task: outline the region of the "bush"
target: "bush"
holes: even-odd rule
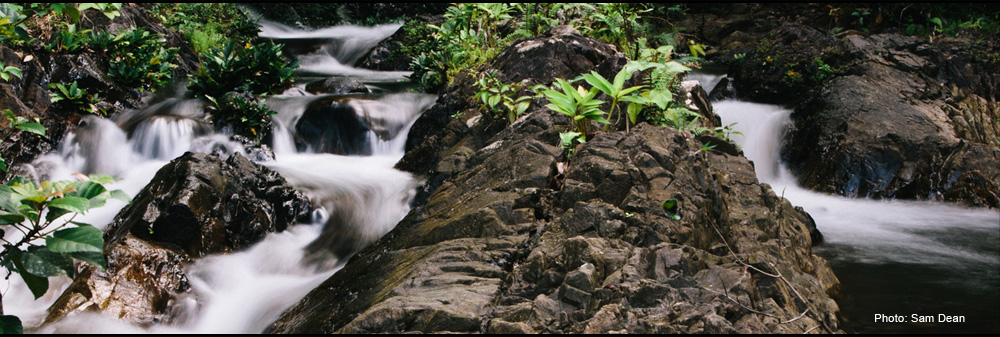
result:
[[[258,45],[242,44],[236,41],[231,41],[222,46],[213,48],[208,52],[201,55],[202,62],[198,72],[190,76],[190,83],[188,87],[196,97],[220,97],[229,91],[235,91],[259,95],[280,93],[284,89],[288,88],[294,78],[293,72],[298,66],[298,60],[287,61],[281,50],[283,45],[267,41]]]
[[[103,31],[92,33],[90,37],[90,47],[96,51],[104,51],[108,56],[108,75],[123,85],[152,91],[171,82],[173,69],[177,67],[173,62],[176,58],[176,48],[163,48],[166,39],[160,34],[154,34],[142,29],[128,29],[116,35]]]
[[[259,26],[256,18],[252,17],[249,12],[233,3],[187,3],[173,4],[160,3],[148,5],[149,11],[161,20],[163,24],[170,28],[181,31],[196,52],[201,53],[208,52],[211,48],[221,45],[227,41],[236,41],[240,43],[245,43],[255,40],[259,31]]]

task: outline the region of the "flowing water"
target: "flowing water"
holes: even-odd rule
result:
[[[825,240],[815,250],[817,254],[826,258],[842,283],[845,296],[839,300],[845,331],[852,333],[1000,333],[1000,214],[997,210],[968,208],[938,202],[856,199],[817,193],[801,188],[779,158],[782,135],[790,120],[790,111],[778,106],[727,100],[712,103],[725,125],[736,123],[733,128],[744,135],[729,135],[754,163],[759,180],[772,186],[776,193],[782,194],[795,205],[803,207],[814,219]],[[876,314],[904,316],[906,323],[876,322]],[[965,318],[963,323],[941,322],[942,316]],[[915,316],[933,316],[933,322],[919,322]]]
[[[74,314],[36,331],[51,333],[260,333],[285,310],[337,270],[340,261],[324,256],[307,256],[305,247],[320,245],[325,221],[333,211],[356,225],[359,239],[370,243],[393,228],[406,214],[419,182],[411,175],[392,168],[402,156],[406,133],[421,112],[432,106],[437,96],[405,92],[386,92],[386,83],[407,83],[406,72],[380,72],[350,67],[368,50],[399,28],[400,24],[371,27],[343,26],[311,31],[296,30],[276,24],[264,23],[261,35],[283,43],[297,43],[306,54],[296,55],[303,65],[299,72],[304,79],[331,76],[349,76],[357,78],[378,94],[340,97],[370,127],[364,149],[353,149],[366,156],[317,153],[307,147],[298,150],[294,144],[295,126],[309,105],[333,95],[310,95],[300,89],[268,98],[269,108],[275,110],[272,146],[276,159],[258,162],[279,172],[294,186],[309,195],[317,206],[313,223],[298,224],[281,233],[272,233],[246,251],[202,258],[185,268],[193,290],[174,301],[169,309],[176,317],[171,324],[139,328],[96,314]],[[59,147],[59,151],[44,156],[31,165],[38,179],[69,180],[74,172],[111,174],[122,179],[107,187],[135,196],[164,164],[187,151],[228,154],[239,152],[254,159],[243,146],[201,122],[202,102],[180,98],[168,98],[137,111],[124,113],[114,121],[89,116]],[[19,277],[15,276],[1,284],[5,313],[20,317],[28,330],[39,325],[49,307],[69,282],[68,278],[52,278],[49,293],[35,301]],[[125,203],[110,200],[108,204],[76,220],[105,228]]]

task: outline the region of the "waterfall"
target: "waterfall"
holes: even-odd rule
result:
[[[902,315],[909,319],[912,315],[965,315],[971,324],[964,326],[937,326],[944,331],[982,331],[983,327],[995,329],[996,319],[1000,314],[1000,216],[997,210],[966,208],[938,202],[918,201],[855,199],[813,192],[798,186],[795,178],[779,159],[783,131],[790,122],[791,111],[778,106],[728,100],[712,103],[725,126],[735,122],[734,129],[744,135],[731,135],[734,141],[742,147],[747,158],[753,161],[759,180],[772,186],[776,193],[803,207],[814,219],[824,238],[824,243],[816,248],[817,253],[828,259],[842,283],[847,297],[840,302],[843,315],[848,319],[845,328],[848,332],[904,332],[894,327],[872,323],[875,314]],[[910,332],[927,332],[928,326],[914,326]]]
[[[311,197],[318,209],[313,223],[297,224],[280,233],[272,233],[246,251],[203,257],[185,267],[192,289],[169,305],[175,320],[170,324],[137,327],[94,313],[75,313],[37,330],[44,333],[260,333],[286,309],[339,269],[346,255],[386,234],[406,215],[419,182],[412,175],[392,168],[403,155],[406,135],[418,116],[437,100],[434,95],[405,92],[342,96],[306,94],[294,89],[286,95],[268,97],[268,107],[279,113],[273,116],[272,147],[276,159],[259,163],[279,172],[291,184]],[[33,166],[41,179],[68,180],[74,172],[111,174],[121,179],[110,186],[135,196],[164,164],[187,151],[228,154],[246,151],[243,145],[216,131],[204,122],[203,101],[178,98],[167,98],[144,108],[124,113],[115,121],[89,116],[65,138],[58,151],[42,156]],[[297,41],[315,46],[301,47],[309,52],[297,56],[302,63],[301,76],[352,76],[367,84],[407,81],[408,72],[383,72],[353,68],[352,64],[381,40],[392,34],[401,24],[370,27],[342,26],[306,32],[264,21],[261,35],[285,43]],[[366,130],[357,131],[367,146],[356,151],[365,155],[342,155],[318,152],[313,148],[301,148],[302,115],[311,107],[333,99],[341,101]],[[48,294],[35,301],[24,284],[16,275],[3,284],[5,313],[20,317],[29,330],[39,325],[49,307],[71,280],[53,277]],[[77,219],[104,228],[126,204],[109,200],[108,205]]]

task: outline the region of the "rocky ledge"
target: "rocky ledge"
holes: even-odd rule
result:
[[[478,113],[460,79],[413,128],[408,155],[398,166],[429,177],[418,204],[392,232],[355,255],[346,266],[290,309],[268,331],[275,333],[473,332],[496,333],[780,333],[839,332],[837,297],[840,284],[824,260],[812,253],[811,247],[821,239],[809,215],[758,182],[750,162],[741,156],[707,150],[691,134],[642,124],[631,132],[615,131],[599,134],[577,148],[568,162],[558,145],[558,132],[569,128],[569,119],[534,103],[528,114],[504,129],[502,121]],[[493,64],[504,80],[542,83],[554,77],[573,78],[579,73],[545,72],[545,78],[524,78],[535,74],[518,70],[518,64],[578,64],[558,59],[584,60],[608,77],[615,70],[603,63],[622,57],[612,48],[570,32],[552,33],[515,42],[497,59],[511,59]],[[461,119],[446,118],[461,109]],[[676,207],[663,207],[667,200],[676,201]],[[566,53],[546,53],[549,48]]]

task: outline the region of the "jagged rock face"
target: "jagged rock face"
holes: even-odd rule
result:
[[[803,185],[815,190],[850,196],[957,201],[976,206],[1000,207],[1000,169],[996,164],[1000,159],[1000,147],[990,141],[998,137],[997,111],[1000,105],[976,94],[982,89],[991,87],[990,81],[982,75],[964,75],[951,70],[954,57],[943,56],[946,52],[925,41],[895,34],[879,34],[866,38],[855,35],[846,37],[847,48],[855,63],[844,76],[837,76],[797,107],[792,117],[795,124],[782,155]],[[962,160],[962,158],[981,157],[981,161]]]
[[[810,218],[756,181],[752,167],[745,158],[698,151],[700,144],[669,129],[641,125],[634,133],[614,132],[599,135],[580,147],[560,179],[559,149],[550,141],[552,130],[566,127],[568,120],[540,108],[496,136],[490,144],[473,152],[456,175],[431,194],[426,204],[413,211],[386,237],[357,254],[355,258],[276,322],[272,333],[461,332],[615,332],[644,333],[669,332],[802,332],[815,327],[837,331],[837,305],[828,295],[838,292],[838,282],[823,260],[811,254]],[[681,220],[669,220],[660,204],[668,199],[679,200]],[[796,318],[807,307],[810,313],[792,323],[778,324]],[[760,270],[744,268],[741,260]]]
[[[504,84],[522,80],[528,80],[527,85],[542,84],[549,84],[559,77],[571,78],[596,69],[609,58],[623,58],[612,45],[584,37],[571,26],[559,26],[551,29],[537,37],[518,39],[496,57],[492,64],[500,73],[497,78]],[[619,68],[612,71],[598,71],[607,78],[613,78]]]
[[[437,125],[424,132],[397,167],[428,176],[415,208],[388,235],[356,254],[345,267],[291,308],[268,331],[275,333],[468,332],[505,333],[580,333],[737,332],[750,333],[823,331],[838,332],[837,305],[830,297],[839,293],[839,283],[823,259],[811,254],[811,244],[821,239],[809,215],[775,195],[769,186],[757,183],[752,166],[743,156],[699,151],[702,145],[689,134],[642,124],[630,133],[616,131],[600,134],[578,147],[568,164],[560,147],[558,133],[571,127],[569,118],[537,105],[509,127],[475,112],[460,84],[454,87],[417,124]],[[571,78],[590,69],[534,70],[500,66],[497,74],[505,81],[549,82],[556,77]],[[550,33],[538,39],[563,36],[563,42],[541,43],[527,51],[548,57],[556,50],[602,50],[598,41]],[[520,40],[498,56],[496,64],[527,65],[532,58],[507,63],[498,61],[532,41]],[[678,201],[679,220],[670,219],[661,205],[670,198]],[[466,109],[459,119],[435,118],[434,114],[455,114],[446,107]],[[573,49],[581,44],[597,47]]]
[[[744,14],[726,18],[708,18],[704,25],[695,25],[703,36],[721,43],[726,50],[719,59],[730,64],[729,74],[734,81],[730,96],[761,102],[792,106],[794,126],[788,131],[782,151],[782,157],[803,186],[813,190],[856,197],[945,200],[976,206],[1000,207],[1000,170],[997,166],[1000,134],[996,88],[1000,85],[996,62],[973,58],[972,49],[986,47],[967,40],[942,38],[932,42],[893,33],[864,36],[847,32],[838,37],[801,24],[784,23],[768,35],[758,27],[747,26]],[[816,60],[824,60],[828,70],[818,70]],[[746,36],[758,36],[756,45],[747,43]],[[711,27],[710,23],[724,23],[724,27]],[[968,160],[982,155],[981,161]],[[727,95],[720,91],[716,98]]]
[[[236,153],[224,161],[217,156],[189,152],[160,169],[149,185],[135,197],[132,203],[120,212],[105,234],[105,253],[108,269],[100,270],[87,265],[50,309],[46,322],[51,322],[71,312],[80,311],[95,311],[139,325],[169,322],[172,318],[168,305],[179,294],[190,290],[184,267],[194,259],[210,254],[223,253],[246,248],[262,239],[266,233],[282,231],[295,221],[307,221],[311,208],[309,200],[303,195],[287,185],[277,173],[254,164]]]

